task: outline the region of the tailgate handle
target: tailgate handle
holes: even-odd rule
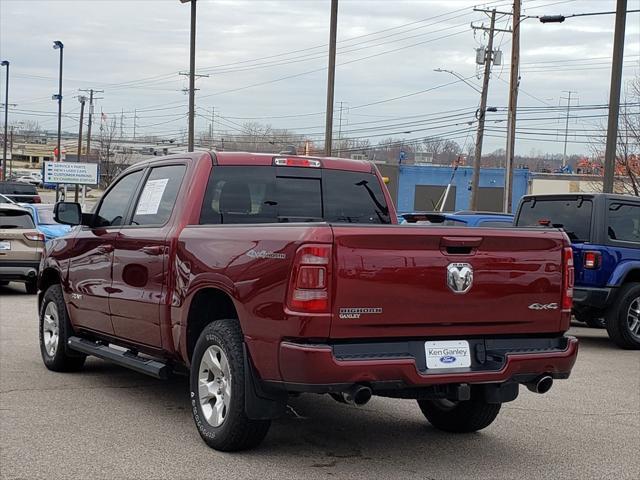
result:
[[[469,254],[482,243],[483,237],[441,237],[440,246],[442,250],[446,251],[447,254]]]

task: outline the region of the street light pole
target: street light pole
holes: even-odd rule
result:
[[[7,149],[8,139],[8,110],[9,102],[8,104],[9,81],[9,61],[5,60],[1,62],[1,65],[6,67],[5,99],[4,131],[3,146],[3,152],[2,175],[2,180],[6,180]]]
[[[59,67],[59,85],[58,94],[54,95],[54,99],[57,99],[58,105],[57,147],[57,161],[61,161],[61,128],[62,106],[62,86],[63,64],[63,56],[64,44],[60,41],[54,41],[53,48],[60,50]],[[56,203],[59,199],[59,187],[57,184],[56,189]]]
[[[332,137],[333,121],[334,99],[335,66],[336,56],[337,17],[338,11],[338,0],[331,0],[331,6],[330,29],[329,54],[328,76],[327,85],[327,100],[326,109],[325,132],[325,156],[332,156]]]

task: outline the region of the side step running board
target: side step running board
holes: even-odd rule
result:
[[[157,360],[141,357],[128,351],[122,351],[118,349],[112,348],[107,345],[100,344],[78,337],[73,336],[68,339],[68,346],[73,350],[89,355],[98,357],[116,364],[159,379],[168,379],[172,370],[170,366]]]

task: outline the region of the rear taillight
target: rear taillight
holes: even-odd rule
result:
[[[583,265],[585,269],[598,269],[601,264],[601,253],[597,251],[585,251],[583,257]]]
[[[24,236],[27,239],[31,241],[40,241],[44,242],[45,238],[43,234],[34,232],[35,233],[25,233]]]
[[[563,284],[562,307],[563,310],[571,310],[573,302],[574,272],[573,252],[571,247],[564,247],[563,252]]]
[[[41,197],[37,195],[33,197],[33,203],[41,203]]]
[[[321,313],[329,311],[330,304],[329,287],[329,278],[331,263],[331,245],[306,245],[299,248],[296,254],[289,285],[288,300],[288,306],[292,311]]]

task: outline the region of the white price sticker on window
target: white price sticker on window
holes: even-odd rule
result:
[[[139,200],[135,215],[153,215],[157,214],[164,192],[169,180],[167,177],[163,179],[149,180],[146,184]]]

